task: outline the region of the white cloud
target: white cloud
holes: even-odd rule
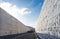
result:
[[[12,5],[12,4],[7,2],[3,2],[1,3],[0,4],[1,9],[2,8],[10,14],[12,15],[17,14],[23,15],[30,14],[32,12],[27,8],[23,8],[19,9],[16,5]]]
[[[6,2],[1,2],[0,5],[0,7],[4,9],[6,11],[13,16],[26,25],[30,25],[29,24],[24,18],[24,15],[27,15],[31,13],[31,11],[27,8],[20,8],[20,9],[15,5],[10,4],[12,3]],[[21,16],[20,17],[20,15],[21,15]]]

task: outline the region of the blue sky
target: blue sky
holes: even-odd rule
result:
[[[0,7],[1,7],[6,10],[6,11],[15,17],[19,20],[24,24],[28,26],[35,27],[36,24],[36,22],[38,18],[41,10],[41,7],[42,7],[44,0],[0,0],[0,4],[1,6]],[[8,8],[10,8],[10,9],[7,9],[7,6],[8,6]],[[8,11],[8,10],[10,10]],[[12,10],[11,10],[12,9]],[[14,10],[15,10],[15,11]],[[14,11],[14,12],[13,12]]]

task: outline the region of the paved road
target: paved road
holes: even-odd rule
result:
[[[35,32],[29,32],[31,33],[27,32],[26,33],[18,34],[10,35],[4,36],[0,36],[0,39],[36,39],[36,35]]]

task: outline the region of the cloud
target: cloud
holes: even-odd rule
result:
[[[16,18],[21,22],[26,25],[28,25],[26,21],[23,20],[25,20],[24,17],[25,19],[24,15],[32,14],[31,13],[31,11],[27,8],[19,8],[15,5],[10,4],[12,3],[6,2],[0,2],[0,7],[10,14]]]
[[[27,8],[23,8],[19,9],[16,5],[12,5],[11,3],[7,2],[3,2],[1,3],[0,4],[1,9],[2,8],[10,14],[12,15],[16,14],[14,15],[18,14],[23,15],[30,14],[32,12]]]

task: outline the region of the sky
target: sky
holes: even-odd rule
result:
[[[40,14],[42,6],[44,2],[44,0],[0,0],[0,7],[2,8],[11,15],[20,21],[24,24],[31,27],[35,27],[36,23],[37,20]]]

